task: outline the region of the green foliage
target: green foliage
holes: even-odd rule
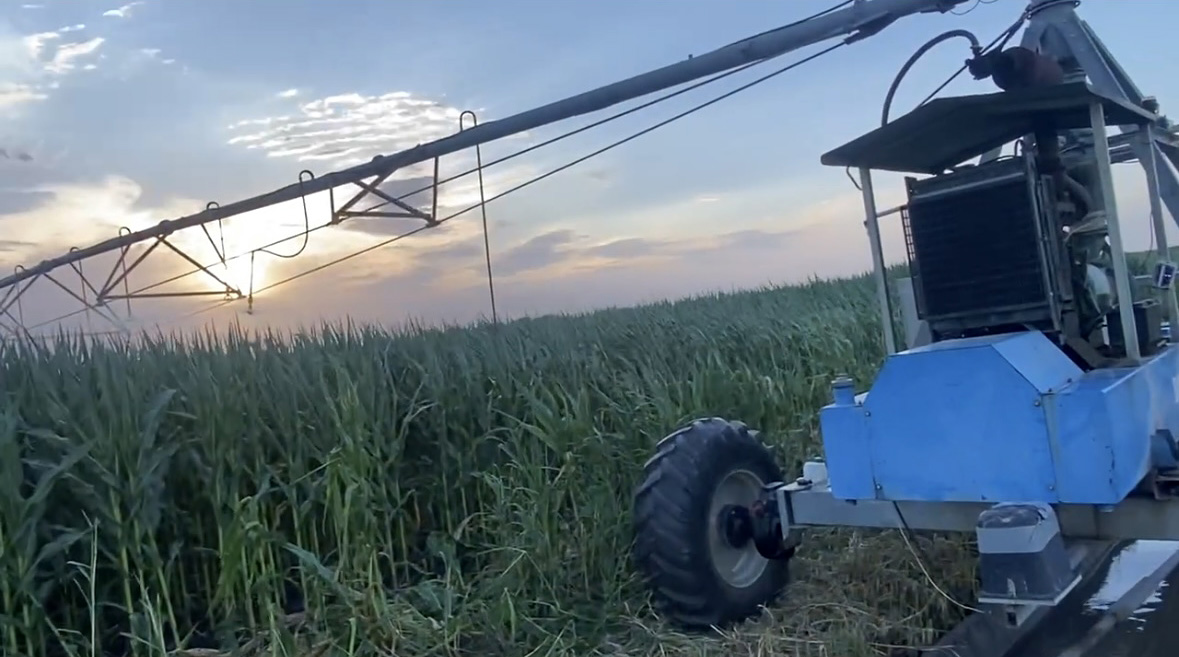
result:
[[[872,282],[858,278],[565,317],[528,319],[501,326],[393,333],[370,327],[326,327],[314,334],[155,337],[133,344],[76,341],[0,346],[0,649],[5,655],[198,654],[196,648],[278,655],[458,655],[721,654],[737,641],[769,641],[754,634],[688,641],[658,627],[628,566],[630,494],[656,439],[693,416],[739,417],[773,437],[788,470],[818,451],[815,411],[826,401],[828,380],[841,371],[867,381],[882,354]],[[821,534],[797,561],[834,605],[817,614],[805,584],[770,625],[780,654],[827,646],[837,652],[889,640],[930,640],[932,626],[957,617],[929,589],[895,537]],[[926,564],[939,573],[957,565],[957,544],[933,544],[946,563]]]

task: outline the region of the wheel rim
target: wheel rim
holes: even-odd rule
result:
[[[733,546],[726,535],[726,510],[734,506],[749,508],[760,498],[764,482],[756,475],[746,470],[736,470],[727,474],[717,486],[710,507],[709,547],[713,566],[722,579],[735,588],[745,588],[753,584],[765,571],[769,561],[758,552],[753,540],[746,540],[743,545]]]

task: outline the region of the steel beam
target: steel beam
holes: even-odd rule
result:
[[[153,227],[125,234],[40,263],[25,270],[0,279],[0,290],[85,258],[122,249],[137,243],[170,235],[177,231],[268,207],[347,184],[357,184],[370,178],[384,179],[397,170],[508,136],[600,110],[662,90],[777,56],[836,37],[844,37],[850,42],[871,36],[904,16],[920,13],[943,13],[967,0],[857,0],[849,7],[762,33],[701,55],[502,119],[481,124],[468,130],[394,154],[377,156],[369,162],[306,181],[302,180],[269,193],[206,209],[198,213],[165,221]],[[349,204],[343,211],[352,211]]]
[[[980,513],[992,507],[992,503],[919,502],[876,500],[845,501],[835,498],[825,484],[786,492],[789,528],[808,527],[846,527],[880,529],[907,529],[915,531],[937,531],[973,533]],[[1179,540],[1179,500],[1160,500],[1144,497],[1131,497],[1115,507],[1105,508],[1087,505],[1055,505],[1063,536],[1067,538],[1101,540]]]

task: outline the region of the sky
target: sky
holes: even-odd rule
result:
[[[318,176],[455,133],[465,109],[484,123],[685,59],[825,9],[833,0],[347,0],[134,0],[0,0],[0,271],[34,263],[133,230],[296,183],[302,170]],[[841,169],[821,166],[821,154],[876,126],[887,87],[904,60],[925,40],[946,29],[968,28],[986,43],[1014,21],[1026,3],[1019,0],[964,4],[957,13],[906,17],[878,33],[485,205],[499,317],[590,309],[858,273],[870,266],[861,197]],[[204,324],[295,327],[348,318],[361,322],[467,322],[491,315],[479,208],[415,235],[332,266],[326,264],[423,224],[412,218],[355,218],[259,252],[258,247],[328,222],[331,210],[359,191],[351,185],[210,224],[176,234],[169,241],[242,292],[256,290],[252,313],[244,300],[223,304],[221,295],[133,301],[107,306],[113,322],[91,313],[51,321],[80,307],[66,292],[84,293],[78,273],[67,267],[30,288],[11,312],[36,330],[193,327]],[[1156,52],[1168,45],[1179,10],[1174,0],[1085,0],[1079,9],[1139,85],[1167,108],[1179,107],[1179,85]],[[826,46],[825,42],[484,170],[485,196],[494,196]],[[204,274],[150,287],[193,266],[162,246],[128,274],[126,290],[216,292],[225,287]],[[969,53],[961,40],[940,45],[905,78],[893,114],[909,110],[959,66]],[[1145,249],[1151,237],[1141,169],[1119,166],[1117,180],[1128,247]],[[486,164],[636,104],[649,98],[488,143],[479,153]],[[478,180],[470,175],[439,186],[437,216],[444,217],[479,204]],[[398,171],[383,188],[397,195],[429,186],[434,168],[428,163]],[[471,149],[438,160],[443,179],[472,169],[477,154]],[[904,257],[899,219],[882,219],[887,260]],[[878,204],[884,209],[904,200],[899,177],[877,179]],[[118,260],[104,256],[84,261],[83,272],[99,288]],[[989,93],[993,86],[963,76],[942,94]],[[410,201],[428,211],[435,200],[429,189]],[[126,261],[135,260],[147,244],[131,249]],[[219,264],[221,241],[232,260]]]

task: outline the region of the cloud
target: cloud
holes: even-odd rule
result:
[[[45,191],[4,190],[0,192],[0,216],[10,214],[25,212],[41,205],[52,199],[52,193]],[[7,251],[15,251],[10,245],[17,244],[25,245],[30,248],[35,245],[31,242],[24,240],[9,241],[10,247]]]
[[[106,41],[101,37],[96,37],[87,41],[64,44],[58,47],[51,61],[46,65],[46,69],[49,73],[60,75],[73,70],[77,67],[77,60],[92,54]]]
[[[17,240],[6,240],[0,239],[0,253],[14,252],[26,249],[33,246],[31,243]]]
[[[503,248],[492,248],[492,265],[496,278],[540,281],[613,267],[651,267],[672,262],[687,262],[701,254],[717,250],[761,254],[780,247],[798,231],[792,230],[777,231],[756,229],[734,231],[703,239],[644,237],[596,240],[584,233],[570,228],[556,228],[532,236]],[[412,253],[416,265],[412,271],[438,276],[447,271],[455,281],[461,280],[468,284],[487,275],[482,230],[472,223],[462,235],[452,234],[450,240],[439,245],[427,246],[415,241],[405,243],[403,250]]]
[[[579,239],[579,235],[571,229],[559,229],[538,235],[493,257],[493,267],[503,275],[511,275],[543,268],[561,260],[563,251],[570,250]]]
[[[37,87],[32,85],[12,82],[0,82],[0,110],[10,108],[32,102],[48,99],[48,94]]]
[[[401,91],[369,96],[356,93],[339,94],[295,103],[287,113],[238,121],[227,127],[233,136],[227,142],[273,159],[288,159],[307,164],[322,162],[325,168],[338,169],[372,160],[375,155],[395,153],[457,133],[462,110],[407,92]],[[379,185],[380,192],[405,200],[406,204],[426,214],[436,209],[438,218],[448,218],[476,207],[481,199],[478,177],[470,172],[474,166],[474,151],[469,150],[443,159],[439,172],[440,183],[435,200],[433,161],[400,169]],[[491,198],[536,176],[536,167],[516,162],[483,169],[483,197]],[[384,238],[402,234],[421,226],[421,220],[386,217],[357,218],[340,224],[345,230]],[[337,208],[360,188],[345,187],[336,191]],[[359,212],[382,202],[378,196],[370,195],[352,209]],[[290,88],[277,96],[292,98],[300,92]],[[405,212],[396,206],[387,204],[378,211]],[[467,174],[451,180],[447,178]]]
[[[60,76],[75,69],[79,60],[95,53],[105,42],[105,38],[97,37],[83,41],[64,43],[61,35],[84,29],[85,25],[79,24],[54,31],[35,33],[22,37],[28,60],[34,67],[40,68],[41,72]]]
[[[27,152],[19,150],[11,150],[6,147],[0,147],[0,159],[7,160],[11,160],[21,162],[30,162],[34,160],[33,156]]]
[[[47,46],[50,41],[60,39],[60,33],[53,31],[25,35],[23,41],[30,57],[34,60],[40,60]]]
[[[71,246],[82,246],[114,236],[120,227],[141,228],[156,222],[163,216],[178,214],[175,207],[159,210],[136,210],[135,205],[142,194],[142,188],[135,182],[119,176],[110,176],[95,182],[41,185],[17,192],[6,191],[0,195],[7,213],[0,215],[0,233],[9,239],[36,245],[35,250],[19,254],[25,262],[49,255],[57,255]],[[13,213],[14,195],[36,195],[35,203],[23,202],[25,208]]]
[[[104,11],[101,16],[115,18],[128,18],[131,14],[133,9],[144,4],[142,0],[137,0],[117,8]]]
[[[868,262],[867,252],[842,252],[849,257],[831,258],[831,246],[846,244],[848,230],[857,224],[854,214],[835,224],[799,230],[736,230],[702,239],[649,236],[596,240],[576,228],[558,227],[492,250],[498,311],[501,318],[557,312],[579,312],[603,307],[633,304],[708,292],[801,280],[812,272],[828,276],[862,271]],[[487,283],[482,240],[477,228],[454,226],[445,243],[422,249],[415,240],[393,250],[411,263],[391,271],[360,274],[353,266],[332,269],[298,283],[281,295],[259,300],[260,315],[249,319],[249,326],[313,324],[320,320],[338,320],[345,315],[359,322],[403,322],[409,317],[423,317],[430,321],[469,321],[489,314]]]
[[[10,114],[24,106],[50,98],[61,85],[61,78],[80,70],[94,70],[96,65],[93,59],[106,40],[101,38],[66,40],[66,35],[78,36],[86,28],[86,24],[78,23],[60,28],[54,31],[45,31],[22,35],[7,31],[0,24],[0,111]]]
[[[228,128],[235,134],[228,144],[261,151],[272,158],[290,158],[302,162],[323,161],[337,167],[349,166],[363,162],[378,154],[402,151],[458,132],[461,110],[407,91],[398,91],[369,96],[357,93],[344,93],[307,101],[281,115],[237,121]]]

